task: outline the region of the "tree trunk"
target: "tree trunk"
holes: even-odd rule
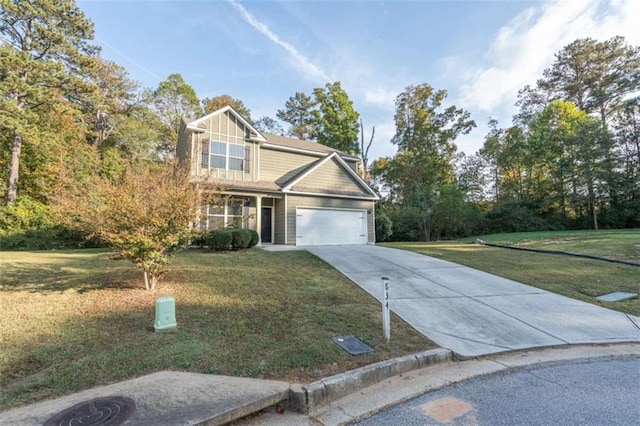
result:
[[[11,150],[11,157],[9,166],[8,189],[7,187],[6,205],[8,206],[15,203],[17,195],[19,176],[19,169],[20,157],[22,142],[22,137],[16,128],[14,129],[13,136],[13,140]]]
[[[598,230],[598,224],[596,206],[595,193],[593,180],[592,173],[589,167],[587,170],[587,181],[589,201],[593,218],[594,230]],[[589,165],[586,166],[590,167]]]
[[[159,281],[161,274],[156,274],[146,269],[144,271],[144,276],[145,286],[146,290],[152,290],[152,291],[156,289],[157,282]]]

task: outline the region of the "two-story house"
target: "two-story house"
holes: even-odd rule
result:
[[[210,230],[233,225],[256,230],[260,234],[262,244],[311,245],[342,244],[366,244],[375,242],[374,204],[378,199],[375,193],[357,174],[358,158],[317,143],[259,132],[231,107],[228,106],[193,121],[182,121],[176,153],[180,161],[188,162],[193,183],[212,184],[228,197],[224,205],[203,205],[198,223],[201,228]]]

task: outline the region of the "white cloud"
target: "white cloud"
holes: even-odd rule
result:
[[[488,128],[486,124],[489,117],[497,118],[502,126],[509,125],[511,118],[516,111],[517,91],[528,84],[533,86],[542,75],[543,70],[551,65],[554,59],[554,54],[576,39],[588,37],[598,40],[606,40],[617,35],[623,35],[629,44],[640,45],[640,26],[637,21],[640,14],[640,0],[554,0],[526,9],[499,30],[491,45],[487,49],[480,64],[472,64],[470,60],[461,56],[452,56],[441,59],[441,65],[446,74],[457,72],[460,77],[459,90],[453,103],[470,111],[479,126],[469,134],[459,137],[456,142],[460,150],[471,154],[481,147]]]
[[[394,106],[394,101],[396,97],[400,92],[399,90],[390,88],[380,87],[373,88],[366,84],[371,82],[369,80],[362,85],[361,89],[363,92],[362,96],[364,101],[369,104],[384,108],[393,110]]]
[[[476,108],[482,111],[492,113],[497,109],[510,109],[516,99],[517,91],[527,84],[533,84],[542,75],[542,71],[552,63],[554,54],[566,45],[578,38],[589,37],[600,40],[605,40],[615,35],[625,36],[630,44],[640,43],[640,26],[636,20],[640,15],[640,2],[636,0],[609,0],[567,1],[557,0],[524,10],[508,24],[501,28],[485,55],[485,64],[467,69],[463,74],[463,82],[459,97],[465,108]]]
[[[271,31],[268,26],[257,20],[257,18],[241,5],[234,0],[228,0],[228,2],[242,17],[246,22],[265,36],[273,43],[283,48],[290,56],[295,67],[313,80],[318,80],[326,82],[331,80],[325,71],[311,62],[311,60],[301,53],[291,44],[283,40],[276,34]]]

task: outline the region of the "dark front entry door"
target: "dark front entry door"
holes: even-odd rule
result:
[[[261,243],[272,243],[272,208],[264,207],[263,206],[261,214]]]

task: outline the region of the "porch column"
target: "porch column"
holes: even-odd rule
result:
[[[259,238],[258,246],[259,245],[261,245],[261,212],[262,196],[258,195],[259,196],[256,196],[256,230],[258,234]]]

